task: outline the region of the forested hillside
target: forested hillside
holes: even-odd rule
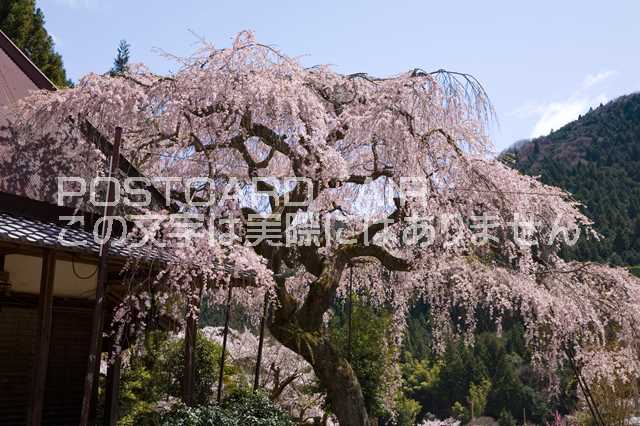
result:
[[[581,239],[575,247],[566,253],[567,257],[583,260],[607,261],[615,264],[640,265],[640,93],[621,97],[588,113],[547,136],[517,143],[502,154],[502,158],[527,174],[540,176],[543,182],[561,187],[571,192],[585,205],[584,210],[595,223],[595,227],[605,238],[600,241]]]

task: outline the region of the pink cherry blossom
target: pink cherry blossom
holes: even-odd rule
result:
[[[385,78],[375,78],[366,74],[340,75],[328,66],[304,67],[298,60],[257,41],[251,32],[242,32],[228,49],[205,44],[193,57],[175,59],[180,68],[172,75],[160,76],[139,65],[120,78],[88,74],[75,88],[31,95],[13,114],[9,159],[23,156],[41,163],[53,152],[64,160],[50,164],[51,175],[95,176],[100,156],[87,138],[86,121],[110,136],[117,125],[124,129],[124,154],[148,176],[177,176],[174,191],[182,194],[189,177],[206,176],[214,183],[196,189],[196,198],[221,200],[227,183],[235,179],[243,199],[215,204],[210,208],[191,207],[184,198],[166,208],[167,222],[156,232],[170,256],[161,274],[141,283],[131,261],[131,292],[116,313],[120,337],[143,330],[150,298],[169,316],[197,316],[202,296],[223,305],[229,285],[234,286],[234,303],[243,305],[256,323],[260,318],[266,292],[274,308],[267,324],[274,338],[307,361],[323,384],[340,423],[363,425],[368,419],[359,385],[348,362],[337,354],[327,337],[325,324],[335,298],[346,296],[351,266],[354,272],[353,289],[376,304],[393,307],[397,332],[400,337],[407,308],[420,297],[430,305],[436,343],[442,345],[447,338],[462,337],[472,342],[478,309],[488,310],[498,326],[505,315],[521,316],[526,328],[526,338],[541,372],[552,372],[570,350],[595,372],[638,375],[638,331],[640,327],[640,287],[638,280],[620,268],[563,261],[558,254],[562,243],[556,229],[580,229],[597,237],[570,194],[512,170],[495,159],[485,126],[492,113],[484,89],[469,75],[415,70]],[[320,241],[319,245],[289,247],[250,243],[246,228],[248,214],[296,217],[283,233],[316,215],[342,229],[352,242]],[[471,228],[462,220],[456,232],[438,225],[431,245],[404,245],[401,238],[411,217],[468,217],[494,214],[499,218],[493,231],[501,243],[481,246],[473,243]],[[168,234],[179,225],[170,217],[170,212],[199,212],[207,217],[209,230],[225,232],[233,228],[239,237],[231,246],[199,237],[179,246]],[[527,236],[531,246],[518,244],[509,223],[516,217],[532,217],[537,227]],[[407,198],[400,188],[402,177],[422,178],[428,187],[424,197]],[[254,177],[271,178],[262,186],[277,194],[261,204],[247,202],[258,195],[249,189]],[[303,206],[283,205],[283,196],[299,202],[311,186],[312,200]],[[289,176],[308,179],[286,189],[273,181]],[[233,226],[219,224],[220,216],[238,219]],[[389,218],[392,226],[380,227],[370,223]],[[618,350],[610,352],[611,342],[615,340]],[[453,308],[462,315],[452,319]],[[86,162],[76,161],[81,152]]]

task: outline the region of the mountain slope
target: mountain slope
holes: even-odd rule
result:
[[[577,245],[566,253],[567,257],[583,260],[607,261],[616,264],[640,264],[640,92],[621,97],[588,113],[547,136],[517,143],[502,154],[503,160],[511,162],[516,168],[527,174],[540,176],[543,182],[561,187],[574,194],[577,199],[585,204],[584,211],[595,223],[596,229],[607,238],[601,241],[581,239]]]

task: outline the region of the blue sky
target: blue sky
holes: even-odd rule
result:
[[[548,133],[594,106],[623,94],[640,90],[640,2],[634,0],[476,1],[320,1],[316,2],[183,0],[38,0],[36,4],[44,10],[47,24],[71,78],[75,81],[88,72],[104,72],[111,67],[118,41],[124,38],[132,45],[132,61],[145,63],[160,73],[176,67],[159,56],[157,48],[186,57],[197,47],[194,32],[220,46],[227,46],[235,34],[244,29],[254,30],[261,41],[278,47],[290,55],[303,55],[304,64],[332,64],[339,73],[366,72],[380,77],[419,67],[429,71],[442,68],[471,73],[484,84],[496,108],[499,126],[493,126],[492,137],[499,150],[517,140]]]

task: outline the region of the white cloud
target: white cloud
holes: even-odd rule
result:
[[[576,119],[582,114],[586,113],[590,107],[595,106],[607,102],[608,96],[602,92],[596,92],[599,86],[604,82],[617,74],[617,72],[609,70],[586,75],[579,88],[567,98],[563,100],[548,102],[530,102],[522,106],[511,114],[522,118],[535,117],[537,118],[531,132],[530,137],[536,137],[548,134],[553,130],[556,130],[571,121]]]
[[[583,89],[587,89],[597,85],[602,82],[617,74],[617,71],[609,70],[605,71],[602,71],[595,74],[588,74],[585,78],[583,82]]]
[[[548,103],[540,108],[538,121],[535,124],[530,136],[535,137],[548,134],[553,130],[556,130],[573,120],[577,119],[580,115],[588,111],[590,106],[606,102],[607,99],[605,95],[601,95],[591,99],[579,99],[573,100],[569,99],[565,101]]]

